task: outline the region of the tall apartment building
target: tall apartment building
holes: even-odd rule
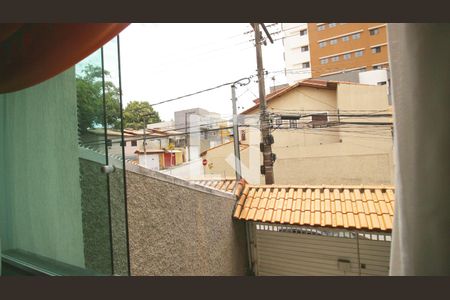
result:
[[[386,29],[386,23],[293,23],[281,25],[284,33],[283,41],[285,50],[284,55],[288,80],[292,82],[308,78],[314,78],[358,70],[365,71],[384,69],[388,69],[388,53]]]
[[[286,68],[285,70],[286,76],[290,82],[293,82],[309,78],[311,78],[311,67],[310,60],[311,62],[310,54],[308,32],[308,23],[282,23],[281,28],[283,35],[284,57]]]

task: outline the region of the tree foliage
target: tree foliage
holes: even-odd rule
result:
[[[139,102],[141,101],[130,101],[124,111],[124,128],[143,129],[144,127],[144,119],[147,124],[161,122],[158,112],[155,111],[149,102],[145,101]]]
[[[120,110],[119,89],[110,81],[106,79],[111,75],[107,70],[104,71],[105,79],[105,93],[106,115],[106,125],[105,121],[103,98],[102,69],[100,66],[96,66],[89,64],[83,70],[76,78],[77,93],[78,119],[80,133],[85,133],[89,128],[104,127],[119,129],[120,127]]]

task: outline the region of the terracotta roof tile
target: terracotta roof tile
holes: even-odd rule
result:
[[[393,187],[379,186],[303,186],[251,185],[247,184],[240,195],[233,215],[237,219],[270,223],[284,223],[301,225],[358,229],[381,231],[391,231],[392,227],[395,196]]]
[[[190,182],[196,184],[204,186],[223,191],[227,192],[232,193],[234,188],[236,185],[236,181],[234,178],[228,179],[230,178],[227,178],[223,179],[215,179],[207,180],[203,179],[199,180],[190,180]]]

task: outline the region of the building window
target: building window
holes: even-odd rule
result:
[[[333,56],[332,58],[331,56],[331,61],[334,62],[340,61],[339,60],[339,56]]]
[[[327,64],[328,63],[328,59],[326,58],[324,59],[322,59],[320,60],[321,64]]]
[[[309,50],[309,46],[307,45],[301,47],[301,52],[305,52]]]
[[[245,130],[241,130],[241,140],[244,141],[246,140],[246,134]]]
[[[302,68],[310,68],[310,62],[305,62],[303,63],[302,64]]]
[[[303,36],[307,34],[307,29],[302,29],[304,30],[300,30],[300,36]]]
[[[381,69],[381,65],[376,65],[378,66],[373,66],[374,71],[375,70],[377,70]]]
[[[138,141],[135,140],[131,141],[131,146],[137,146],[137,142]]]
[[[312,121],[311,122],[313,127],[326,127],[328,122],[328,118],[327,113],[322,113],[320,114],[314,114],[310,117],[312,117]]]
[[[325,30],[325,25],[321,25],[317,27],[318,32],[319,31],[321,31]]]
[[[348,53],[343,55],[344,60],[349,60],[351,57],[351,53]]]
[[[377,85],[386,85],[386,81],[381,81],[383,82],[378,82]]]
[[[327,44],[327,43],[325,40],[324,42],[320,42],[319,45],[320,48],[322,48],[326,46]]]
[[[333,39],[331,40],[330,41],[330,45],[334,45],[337,44],[338,40],[337,39]]]
[[[297,128],[297,120],[289,120],[289,128]]]
[[[361,35],[360,33],[356,33],[352,35],[352,38],[355,40],[360,39]]]
[[[359,57],[363,56],[363,50],[359,50],[361,51],[356,51],[355,53],[355,57]]]
[[[343,43],[344,42],[348,42],[349,40],[349,36],[345,36],[343,37],[342,38]]]
[[[125,141],[122,142],[121,140],[120,145],[121,146],[126,146],[127,144],[127,142]]]
[[[328,27],[329,25],[329,28],[336,27],[336,23],[329,23]]]
[[[371,36],[376,35],[379,33],[379,29],[377,28],[378,29],[373,29],[369,30],[369,32]]]
[[[372,48],[372,53],[376,54],[374,53],[380,53],[381,51],[381,47],[379,46],[375,47]]]

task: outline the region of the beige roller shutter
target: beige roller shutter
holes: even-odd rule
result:
[[[332,275],[336,276],[345,275],[351,275],[355,276],[362,275],[388,275],[390,242],[367,240],[362,236],[358,240],[347,233],[348,237],[325,236],[319,235],[278,231],[283,227],[271,226],[271,230],[253,230],[255,245],[255,267],[256,275],[316,275],[321,276]],[[359,262],[362,267],[359,271]],[[360,251],[358,255],[358,243]]]

